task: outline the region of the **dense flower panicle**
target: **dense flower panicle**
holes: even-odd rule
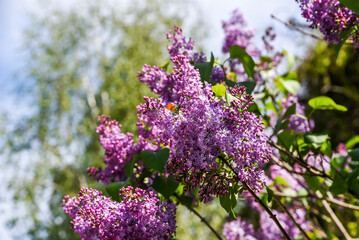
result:
[[[176,209],[175,205],[170,201],[163,203],[159,200],[156,194],[152,192],[147,192],[138,188],[134,190],[131,186],[120,190],[121,202],[116,202],[102,195],[102,193],[96,190],[84,188],[79,192],[78,197],[70,198],[66,195],[63,201],[63,210],[73,219],[72,221],[74,232],[79,234],[83,240],[93,239],[104,240],[132,240],[151,239],[155,240],[160,239],[172,239],[176,229],[176,218],[175,220]]]
[[[324,39],[330,43],[334,43],[336,44],[343,40],[341,34],[349,31],[353,31],[348,35],[353,42],[357,50],[359,47],[359,39],[357,27],[359,23],[359,14],[356,13],[350,10],[346,7],[342,6],[338,0],[316,0],[312,1],[306,0],[296,0],[300,5],[302,12],[302,16],[308,20],[306,21],[311,22],[310,28],[318,28],[324,34]]]
[[[298,115],[292,115],[288,117],[289,122],[288,127],[289,129],[293,129],[296,133],[310,132],[310,127],[307,120],[304,118],[305,114],[304,109],[305,111],[305,107],[298,102],[298,100],[297,96],[292,94],[288,94],[288,97],[281,100],[282,107],[283,111],[283,115],[287,109],[294,104],[296,104],[296,114]],[[311,121],[311,125],[315,123]],[[300,115],[304,117],[297,116]]]
[[[132,138],[133,135],[129,133],[125,134],[121,132],[121,125],[119,125],[117,121],[111,119],[107,116],[100,116],[99,119],[100,123],[97,132],[100,136],[99,141],[105,150],[105,155],[104,162],[107,168],[103,169],[96,169],[92,167],[87,170],[89,175],[94,177],[97,181],[101,181],[105,184],[109,184],[113,182],[121,181],[125,181],[128,177],[125,172],[125,168],[126,164],[133,160],[133,154],[139,153],[144,150],[151,151],[157,151],[160,147],[140,135],[138,143],[135,144]],[[141,159],[135,164],[134,173],[132,180],[137,183],[136,174],[141,174],[142,171],[146,169],[143,165]],[[149,140],[152,137],[147,136]]]
[[[105,155],[104,162],[107,166],[104,170],[100,169],[89,168],[88,173],[93,176],[98,180],[102,181],[106,184],[117,181],[123,181],[127,178],[125,173],[124,168],[127,163],[132,160],[133,150],[134,141],[132,139],[133,135],[129,133],[125,134],[121,132],[121,125],[119,125],[117,121],[113,120],[111,122],[110,117],[104,116],[99,117],[100,124],[98,128],[97,127],[97,132],[100,136],[99,141],[105,150]]]
[[[180,55],[186,56],[188,60],[191,60],[193,56],[193,51],[194,43],[195,42],[190,39],[187,41],[185,37],[182,34],[182,29],[176,26],[175,25],[174,31],[170,30],[168,34],[167,33],[167,38],[171,43],[170,47],[169,45],[168,47],[168,51],[171,57],[174,57]]]
[[[223,228],[223,236],[224,234],[226,240],[252,240],[263,239],[264,237],[260,232],[256,232],[253,227],[253,225],[249,223],[238,218],[236,221],[231,221],[226,223]]]
[[[219,84],[225,81],[224,73],[222,68],[219,66],[214,66],[209,81],[213,83],[217,83]]]
[[[245,49],[248,54],[252,56],[259,56],[260,50],[253,45],[253,40],[255,32],[254,30],[248,27],[246,22],[243,16],[237,8],[232,14],[231,18],[227,21],[222,21],[222,27],[225,33],[225,40],[222,49],[223,53],[228,53],[231,46],[237,45]]]
[[[259,169],[268,159],[270,152],[263,134],[263,123],[254,114],[245,110],[253,99],[248,95],[243,95],[245,88],[232,88],[233,95],[238,96],[237,100],[226,106],[224,101],[214,96],[210,84],[201,82],[198,71],[193,68],[184,56],[178,56],[171,59],[175,64],[174,73],[169,76],[175,79],[173,88],[169,89],[175,91],[178,95],[178,100],[173,103],[178,107],[172,111],[167,108],[167,99],[161,98],[157,100],[152,98],[145,98],[145,103],[138,107],[139,126],[141,135],[149,134],[156,137],[155,141],[161,143],[170,148],[170,157],[166,165],[168,173],[176,175],[178,180],[185,184],[187,188],[194,189],[200,186],[200,197],[202,201],[208,200],[210,195],[221,196],[228,194],[228,188],[234,179],[217,172],[219,166],[217,158],[224,154],[239,176],[241,181],[245,181],[248,185],[256,190],[260,188],[263,172]]]

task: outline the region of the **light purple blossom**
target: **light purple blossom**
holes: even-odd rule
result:
[[[338,0],[316,0],[312,1],[306,0],[296,0],[300,5],[302,12],[302,16],[308,20],[306,21],[311,22],[310,28],[318,28],[324,34],[324,39],[330,43],[334,43],[336,44],[343,40],[342,34],[349,31],[353,31],[349,35],[349,37],[353,42],[357,50],[359,47],[359,39],[357,27],[359,23],[359,14],[354,12],[350,10],[346,7],[342,6]]]
[[[139,125],[141,135],[151,134],[152,136],[156,135],[154,141],[169,147],[170,151],[170,157],[166,165],[167,173],[176,175],[178,180],[185,184],[187,188],[193,190],[200,186],[200,197],[201,201],[207,201],[211,195],[222,196],[228,194],[228,188],[235,178],[220,171],[221,167],[219,157],[226,158],[238,175],[240,181],[244,181],[255,190],[261,189],[263,172],[260,168],[268,159],[270,154],[270,149],[267,145],[265,136],[263,134],[263,123],[256,115],[246,110],[251,103],[252,99],[249,95],[244,95],[245,88],[232,88],[232,94],[238,98],[228,106],[224,101],[214,96],[210,84],[201,82],[198,70],[191,65],[186,57],[180,55],[172,58],[175,65],[174,72],[169,77],[174,79],[172,88],[166,88],[176,94],[176,98],[172,99],[177,108],[171,112],[166,106],[169,102],[165,94],[158,99],[145,98],[145,103],[138,107]]]
[[[170,201],[163,203],[158,199],[157,194],[151,192],[147,192],[138,188],[134,190],[131,186],[120,190],[121,202],[112,201],[110,198],[103,196],[101,192],[92,189],[82,188],[77,197],[69,198],[69,196],[65,196],[63,202],[63,210],[73,219],[72,222],[74,232],[79,234],[83,240],[93,239],[94,240],[133,240],[150,239],[154,240],[161,239],[172,239],[176,229],[176,218],[175,220],[176,209],[175,205]]]
[[[226,223],[223,228],[223,236],[224,234],[226,240],[253,240],[262,239],[263,235],[258,230],[258,232],[254,230],[253,225],[249,223],[238,218],[236,221],[231,221]]]

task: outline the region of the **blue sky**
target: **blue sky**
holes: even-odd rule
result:
[[[213,51],[216,57],[221,55],[221,47],[223,39],[223,32],[221,26],[221,21],[229,18],[230,14],[235,8],[239,8],[244,14],[249,25],[257,30],[259,36],[258,41],[267,26],[274,26],[278,36],[275,43],[278,49],[284,48],[290,52],[299,56],[304,56],[307,49],[307,43],[313,40],[302,36],[300,34],[290,30],[286,27],[271,18],[269,14],[273,14],[281,19],[286,20],[291,17],[304,21],[300,16],[299,8],[294,0],[236,0],[224,0],[220,1],[216,0],[193,0],[193,2],[200,5],[206,17],[206,21],[211,28],[208,38],[205,42],[206,51]],[[14,86],[14,79],[23,77],[20,70],[24,64],[23,59],[24,52],[21,48],[22,38],[22,32],[24,28],[28,23],[28,14],[31,12],[38,14],[46,13],[46,9],[50,7],[55,8],[68,8],[76,5],[79,1],[62,0],[62,1],[49,0],[45,1],[31,0],[0,0],[0,125],[1,123],[1,115],[4,111],[14,114],[12,118],[16,118],[16,112],[20,115],[19,103],[26,109],[26,104],[24,103],[12,93]],[[4,226],[4,218],[0,217],[0,235],[2,240],[11,239],[8,231]],[[0,180],[4,183],[5,178],[9,175],[1,175]],[[0,168],[3,160],[0,156]],[[1,192],[7,191],[0,187]],[[10,214],[5,211],[5,216]],[[7,184],[1,184],[3,188]],[[0,216],[2,213],[0,208]]]

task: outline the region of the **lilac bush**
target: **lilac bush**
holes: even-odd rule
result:
[[[98,181],[102,181],[110,189],[114,186],[127,186],[120,189],[118,195],[108,190],[112,198],[106,197],[96,190],[83,188],[76,198],[64,197],[63,209],[72,219],[73,230],[84,239],[172,239],[176,231],[176,204],[183,204],[203,221],[218,238],[223,239],[194,208],[200,202],[207,203],[218,197],[221,205],[227,212],[232,220],[224,225],[223,234],[227,240],[278,239],[311,238],[322,237],[325,229],[329,229],[333,226],[317,226],[318,209],[328,212],[342,235],[349,239],[345,228],[338,225],[332,209],[326,199],[343,207],[357,209],[355,205],[341,203],[346,200],[345,193],[355,197],[359,196],[358,176],[359,169],[354,161],[357,155],[340,144],[337,153],[333,153],[329,135],[311,132],[315,126],[311,116],[314,111],[323,110],[345,111],[346,108],[325,97],[314,98],[307,102],[312,111],[308,114],[305,106],[297,101],[298,83],[291,73],[276,76],[266,77],[271,70],[276,70],[285,55],[271,46],[276,34],[269,27],[262,38],[264,45],[262,50],[253,44],[254,31],[248,27],[241,13],[236,9],[228,21],[223,22],[225,37],[223,52],[230,53],[230,58],[221,63],[206,59],[205,53],[194,52],[194,41],[183,36],[181,28],[176,27],[166,35],[170,43],[168,50],[171,62],[163,67],[144,65],[138,75],[140,81],[147,84],[156,97],[144,97],[144,102],[137,106],[138,127],[139,131],[137,141],[131,133],[121,133],[121,124],[107,116],[100,116],[97,130],[100,144],[105,149],[104,169],[89,168],[88,173]],[[300,1],[304,16],[314,17],[317,25],[333,23],[330,41],[339,42],[335,37],[348,28],[356,15],[333,1]],[[235,209],[237,203],[242,200],[241,210]],[[332,12],[341,11],[340,18]],[[314,9],[320,7],[321,12]]]

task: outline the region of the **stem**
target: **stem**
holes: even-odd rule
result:
[[[322,198],[322,200],[321,200],[324,206],[324,207],[327,211],[334,222],[345,238],[346,240],[350,240],[352,239],[348,233],[345,228],[335,214],[331,208],[326,200],[325,200],[320,192],[321,191],[316,191],[316,195],[320,198]]]
[[[262,208],[269,214],[270,218],[272,218],[275,223],[280,230],[284,237],[288,240],[290,240],[290,238],[288,234],[284,229],[276,217],[276,215],[272,213],[272,212],[262,201],[255,193],[244,181],[240,181],[237,173],[233,168],[224,158],[220,157],[221,160],[236,174],[237,180],[241,182],[242,184],[249,192],[255,199],[256,202],[259,203]]]
[[[217,233],[204,217],[201,216],[199,212],[197,212],[194,208],[186,206],[189,210],[195,214],[212,232],[212,233],[216,235],[217,239],[222,240],[223,240],[221,236]],[[178,201],[182,203],[179,197],[175,192],[174,195],[178,200]]]
[[[294,218],[286,207],[286,206],[282,204],[282,202],[278,199],[276,195],[273,195],[273,196],[275,200],[282,208],[287,214],[293,222],[304,236],[306,239],[310,240],[309,236],[306,233],[302,228],[295,220]]]

